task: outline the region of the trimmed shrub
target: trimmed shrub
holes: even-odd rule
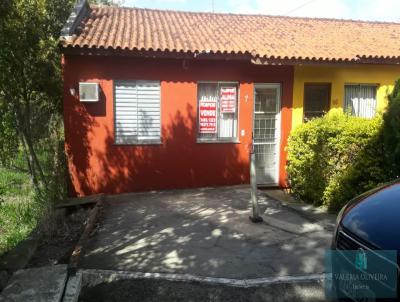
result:
[[[324,205],[326,205],[331,212],[338,212],[344,204],[358,195],[376,187],[383,183],[393,179],[393,175],[388,173],[387,164],[384,157],[383,138],[380,130],[374,128],[370,140],[365,141],[365,145],[361,145],[357,155],[342,171],[338,171],[330,180],[328,185],[325,189],[322,199]]]
[[[391,178],[387,173],[384,156],[383,137],[381,132],[383,121],[381,116],[371,119],[365,119],[351,116],[341,113],[327,115],[323,117],[314,119],[296,128],[291,134],[288,144],[288,164],[287,169],[290,183],[294,194],[303,200],[317,206],[324,205],[332,212],[337,211],[349,200],[359,194]]]
[[[400,80],[398,80],[395,85],[392,93],[388,97],[388,106],[385,112],[383,117],[384,121],[383,129],[383,133],[385,149],[385,155],[390,171],[390,173],[399,177],[400,167]]]

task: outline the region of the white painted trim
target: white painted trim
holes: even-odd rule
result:
[[[276,128],[277,126],[276,135],[276,154],[277,154],[276,158],[277,162],[276,167],[276,176],[275,183],[266,183],[268,184],[256,183],[259,185],[267,185],[274,186],[279,185],[280,167],[280,158],[281,136],[281,113],[282,109],[281,104],[282,87],[281,83],[254,83],[253,96],[253,112],[252,110],[253,122],[252,129],[254,135],[255,107],[256,88],[273,88],[277,89],[278,95],[277,94],[278,99],[277,104],[277,123]],[[254,146],[254,136],[253,134],[253,139],[252,143]]]
[[[97,82],[79,82],[79,98],[80,102],[99,102],[99,83]],[[82,90],[84,86],[90,87],[91,86],[95,86],[95,93],[96,95],[94,99],[85,99],[81,98],[81,90]]]

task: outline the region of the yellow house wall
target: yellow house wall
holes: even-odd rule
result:
[[[344,85],[349,83],[378,84],[377,97],[377,110],[382,111],[385,107],[387,103],[387,96],[392,90],[395,82],[400,76],[400,66],[390,65],[357,65],[335,66],[317,66],[309,65],[305,66],[295,66],[294,73],[293,102],[292,130],[303,122],[303,110],[304,84],[309,83],[331,83],[331,98],[330,102],[331,106],[330,112],[343,109],[344,101]]]

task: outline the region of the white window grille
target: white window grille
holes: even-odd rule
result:
[[[160,81],[122,81],[115,83],[115,142],[118,144],[132,144],[155,143],[160,143],[161,132],[160,103]]]

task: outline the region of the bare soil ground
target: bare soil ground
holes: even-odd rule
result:
[[[38,267],[47,265],[62,264],[68,264],[72,252],[84,229],[91,207],[84,207],[69,209],[65,210],[65,213],[60,213],[54,217],[55,221],[51,222],[52,226],[48,226],[52,231],[43,231],[44,234],[39,243],[38,247],[30,261],[27,267]]]

